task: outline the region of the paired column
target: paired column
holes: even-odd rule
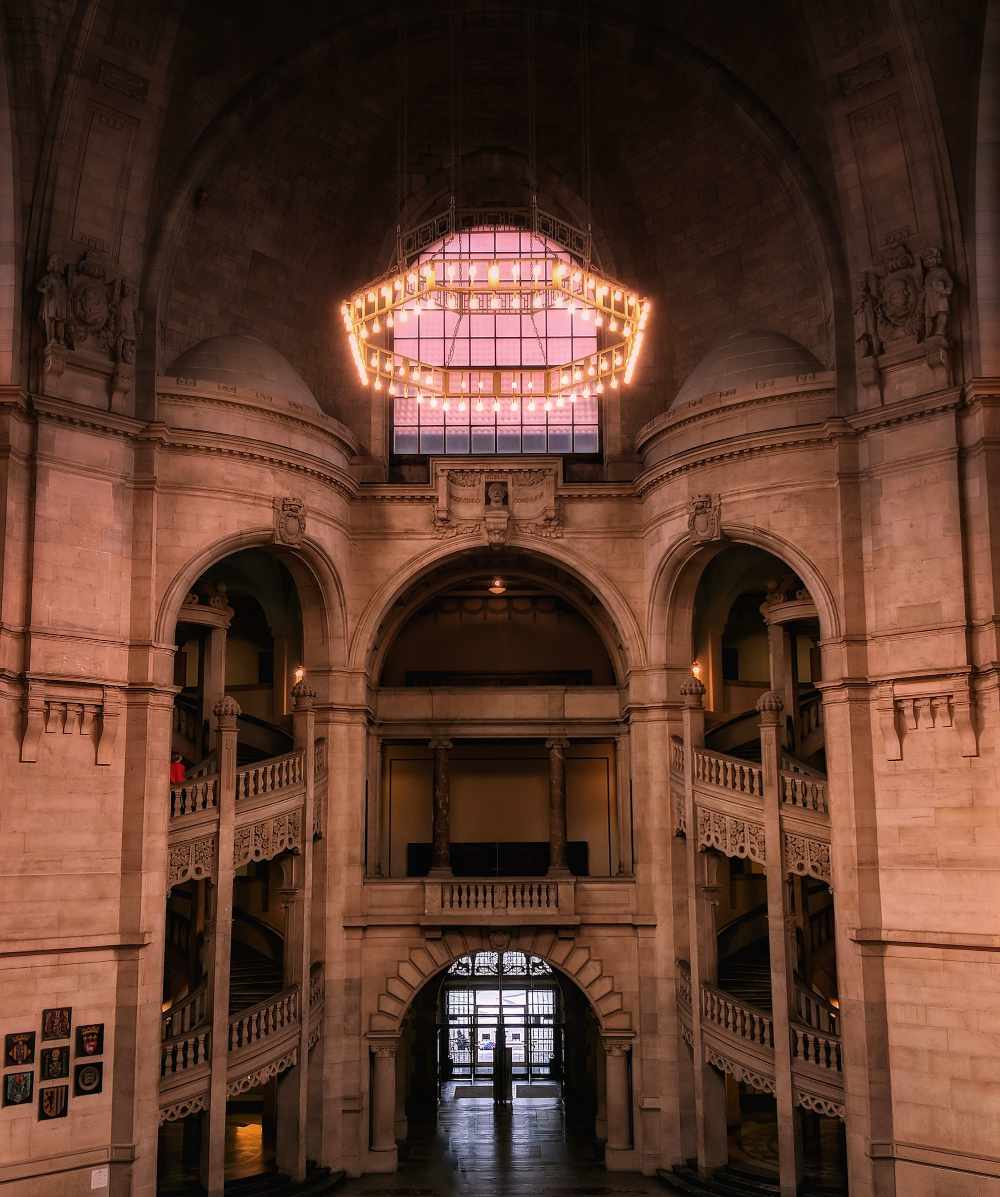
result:
[[[207,1141],[203,1145],[206,1161],[202,1177],[209,1197],[222,1197],[224,1190],[230,972],[234,878],[233,855],[235,809],[237,724],[240,708],[233,698],[224,695],[213,709],[218,729],[218,797],[219,815],[212,904],[212,923],[207,937],[208,983],[211,999],[211,1074],[210,1079]]]
[[[434,739],[429,743],[433,753],[433,795],[431,876],[452,876],[450,857],[450,791],[449,754],[453,742],[446,739]]]
[[[570,873],[567,863],[566,851],[567,835],[565,753],[569,745],[569,739],[559,737],[546,740],[545,745],[549,753],[549,838],[550,854],[548,875],[554,877],[568,877]]]
[[[779,1182],[781,1197],[794,1197],[803,1174],[800,1115],[795,1103],[791,1065],[790,1017],[794,982],[790,949],[781,817],[781,733],[782,695],[771,690],[759,698],[762,771],[764,786],[765,834],[767,849],[767,896],[772,995],[772,1012],[779,1156]]]
[[[710,870],[711,862],[698,850],[697,813],[694,792],[694,754],[704,743],[704,685],[694,676],[682,683],[683,711],[686,834],[685,849],[687,860],[687,896],[690,954],[692,1046],[697,1164],[701,1175],[707,1176],[728,1162],[725,1078],[705,1062],[701,1026],[701,986],[716,981],[716,947]]]

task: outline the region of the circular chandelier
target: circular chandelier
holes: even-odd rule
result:
[[[395,268],[359,289],[341,305],[341,315],[359,382],[375,391],[449,410],[483,410],[485,405],[551,409],[613,393],[633,381],[650,313],[650,301],[591,266],[589,236],[532,205],[531,210],[456,211],[454,206],[400,238]],[[510,365],[500,364],[496,353],[479,365],[454,353],[458,329],[479,315],[522,317],[520,339],[534,350],[526,362],[523,350]],[[514,252],[498,251],[488,257],[455,249],[480,232],[533,233],[527,246],[522,235]],[[420,321],[442,330],[434,361],[421,353]],[[555,313],[572,335],[555,339],[537,331],[538,320]]]

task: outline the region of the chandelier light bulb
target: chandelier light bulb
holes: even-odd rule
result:
[[[438,401],[436,397],[432,396],[430,400],[430,404],[431,408],[436,409],[438,405]]]
[[[402,323],[406,323],[408,320],[408,314],[405,308],[400,310],[399,317],[399,321]]]
[[[474,281],[476,276],[477,270],[475,263],[470,263],[468,270],[468,277],[470,281]]]
[[[374,384],[374,388],[377,392],[382,390],[382,383],[381,379],[377,377]]]
[[[617,376],[613,376],[610,382],[610,387],[614,390],[618,389],[619,385]]]
[[[556,400],[556,407],[560,409],[564,407],[565,401],[562,395],[559,395]]]
[[[494,399],[492,405],[492,409],[494,413],[500,412],[500,403],[498,399]]]
[[[495,287],[499,285],[500,279],[500,266],[496,263],[492,263],[488,269],[487,275],[488,281],[490,286]]]
[[[535,412],[536,408],[535,400],[533,398],[528,401],[527,407],[530,412]]]
[[[506,583],[502,577],[497,576],[492,578],[488,589],[491,594],[497,595],[501,595],[505,593],[507,589]]]
[[[386,327],[390,329],[394,327],[394,320],[393,315],[391,312],[386,315]]]
[[[475,405],[475,410],[478,412],[482,412],[484,409],[482,399],[477,399]]]
[[[516,398],[512,398],[510,402],[510,408],[512,412],[517,412],[519,408],[518,402]]]
[[[466,412],[466,403],[464,399],[460,399],[458,406],[458,412]]]
[[[583,377],[583,372],[579,367],[575,367],[573,371],[573,380],[577,382],[581,381]]]
[[[511,276],[514,281],[518,281],[520,277],[520,263],[516,261],[511,265]]]
[[[550,400],[546,400],[544,404],[544,411],[549,412],[552,410],[552,404]]]

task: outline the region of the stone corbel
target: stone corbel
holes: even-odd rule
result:
[[[103,691],[101,726],[97,744],[96,764],[100,766],[110,765],[114,762],[121,723],[123,706],[121,692],[118,688],[105,687]]]
[[[952,695],[952,709],[954,726],[958,734],[962,757],[978,757],[978,748],[973,710],[973,696],[968,684],[957,684]]]
[[[896,720],[896,706],[892,682],[879,685],[875,704],[882,738],[886,760],[902,760],[902,747]]]
[[[24,706],[25,714],[25,725],[20,748],[20,761],[26,763],[37,763],[39,741],[45,725],[45,682],[28,681]]]

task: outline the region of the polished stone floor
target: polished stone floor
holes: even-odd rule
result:
[[[522,1197],[654,1197],[663,1197],[664,1187],[654,1179],[635,1173],[609,1173],[604,1169],[597,1143],[567,1131],[562,1105],[557,1099],[516,1099],[510,1112],[496,1112],[490,1098],[454,1098],[450,1085],[439,1108],[438,1127],[421,1132],[415,1127],[400,1153],[401,1167],[395,1175],[362,1177],[338,1187],[338,1197]]]

